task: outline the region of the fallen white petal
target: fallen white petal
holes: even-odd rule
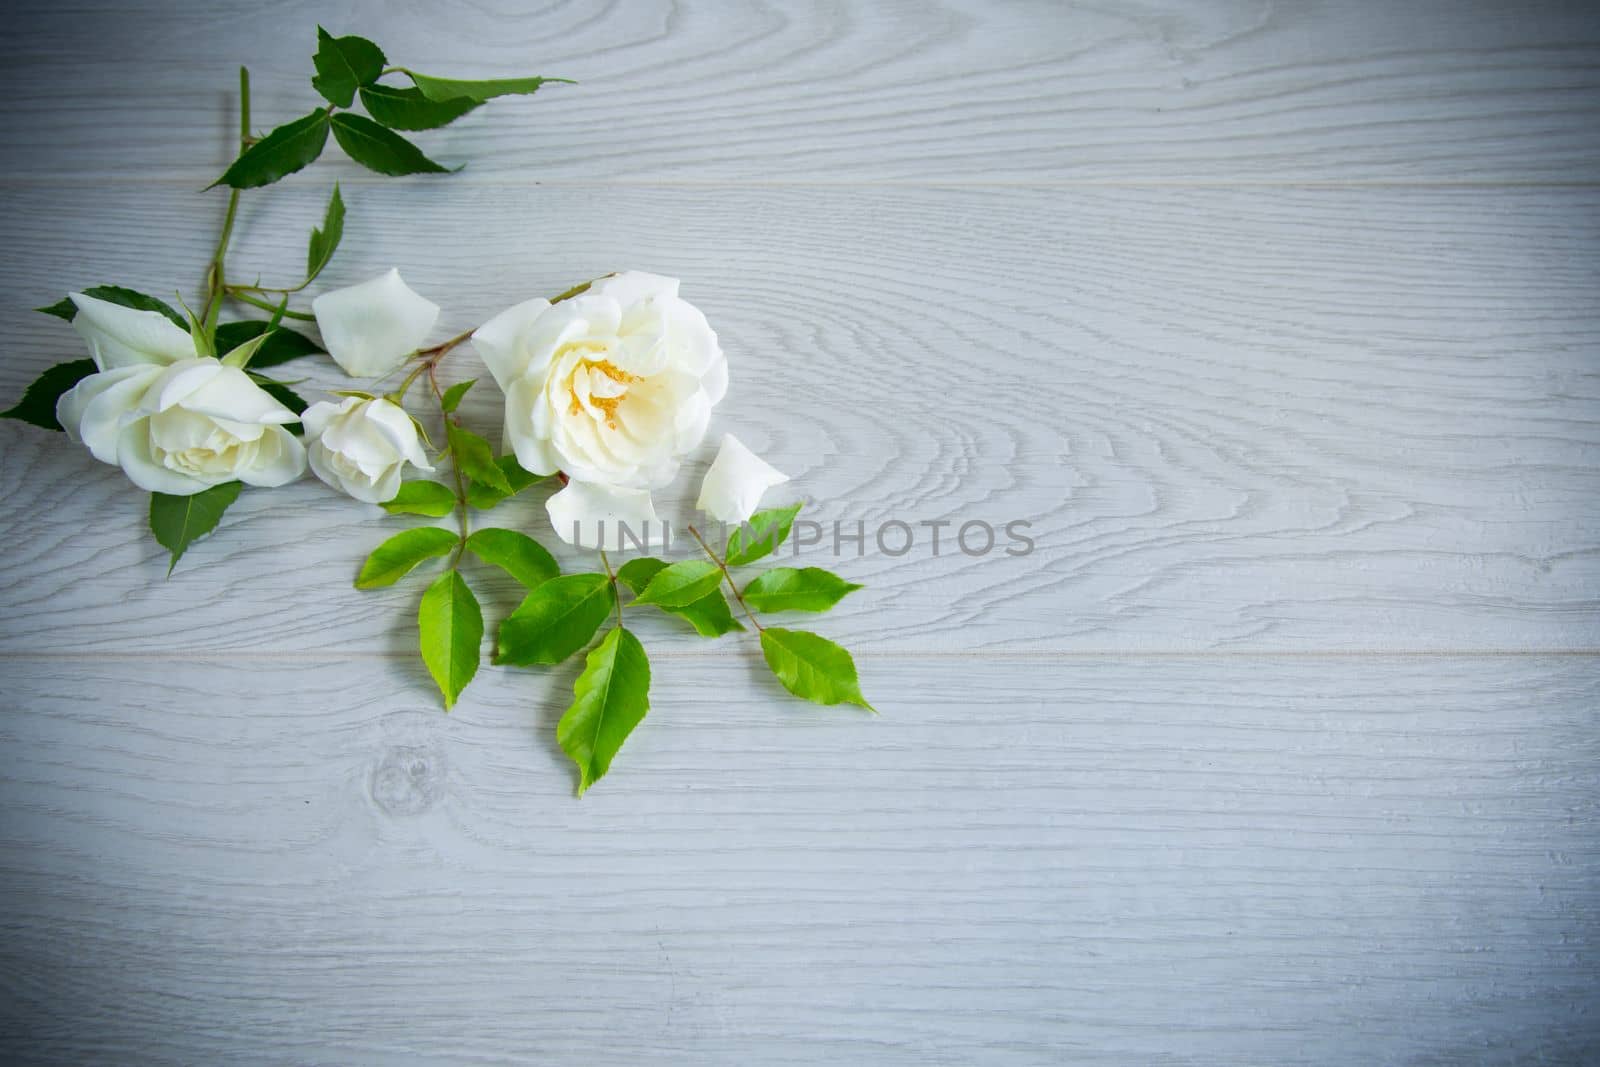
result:
[[[571,481],[566,487],[548,499],[546,506],[553,529],[560,538],[570,544],[589,549],[626,547],[633,548],[636,540],[650,544],[659,539],[660,525],[648,490],[620,489],[595,483]],[[627,532],[619,544],[619,527],[625,527]]]
[[[788,481],[789,477],[759,458],[731,434],[724,434],[717,456],[705,476],[696,506],[721,522],[731,524],[744,522],[755,512],[765,491],[769,488]]]
[[[391,269],[388,273],[364,283],[319,295],[312,305],[326,350],[347,374],[356,377],[377,377],[392,370],[422,346],[437,320],[441,309],[408,287],[397,270]]]

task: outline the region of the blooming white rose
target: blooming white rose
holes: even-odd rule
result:
[[[727,385],[726,360],[703,314],[678,296],[678,280],[639,272],[627,272],[596,280],[586,292],[556,304],[536,298],[503,312],[472,334],[474,346],[506,396],[505,436],[523,467],[538,475],[564,471],[572,480],[628,488],[657,488],[672,480],[682,455],[701,443],[712,406],[721,400]]]
[[[322,401],[312,405],[303,414],[310,467],[319,479],[361,501],[376,504],[392,500],[399,489],[405,464],[409,463],[423,471],[432,471],[419,439],[416,425],[403,409],[389,400],[348,397],[337,403]]]
[[[550,499],[551,519],[560,537],[569,538],[573,519],[592,524],[608,514],[642,515],[649,503],[631,495],[619,506],[617,492],[647,490],[668,484],[685,454],[702,442],[711,410],[727,390],[727,364],[715,334],[700,311],[678,296],[678,280],[640,272],[626,272],[595,280],[585,292],[553,305],[541,297],[512,307],[478,329],[471,340],[506,397],[504,439],[523,468],[540,475],[564,471],[575,486],[603,487],[564,492]],[[577,514],[591,504],[599,510]]]
[[[256,486],[279,486],[300,477],[306,466],[305,448],[282,426],[300,418],[254,383],[243,370],[225,366],[215,358],[197,356],[192,338],[159,313],[130,309],[76,292],[70,296],[78,310],[72,325],[85,340],[100,372],[84,378],[58,400],[56,415],[70,439],[84,443],[98,460],[121,467],[135,484],[148,491],[187,496],[235,479]]]
[[[705,476],[696,506],[723,523],[743,523],[754,513],[766,489],[788,481],[789,477],[759,458],[731,434],[724,434],[718,454]]]
[[[361,284],[321,294],[311,304],[327,353],[352,377],[377,377],[389,372],[420,348],[437,321],[441,309],[409,288],[395,268],[386,274]]]

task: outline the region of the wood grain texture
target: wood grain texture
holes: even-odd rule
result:
[[[420,667],[273,662],[180,670],[182,660],[7,660],[8,713],[0,723],[0,895],[8,928],[0,952],[0,1047],[8,1062],[271,1063],[521,1062],[812,1063],[1582,1063],[1600,1054],[1593,1010],[1600,943],[1600,681],[1589,659],[1366,658],[1340,666],[1285,660],[1042,663],[878,662],[865,672],[883,717],[783,703],[753,654],[694,663],[658,663],[651,712],[609,777],[579,803],[550,727],[572,671],[496,673],[451,717],[420,699]]]
[[[143,527],[144,497],[57,435],[0,424],[0,930],[0,1059],[7,1063],[1316,1064],[1574,1064],[1600,1061],[1600,347],[1600,21],[1591,5],[1545,0],[846,3],[685,0],[309,4],[138,0],[70,6],[23,0],[0,38],[0,397],[81,350],[68,329],[27,309],[99,281],[191,295],[220,216],[220,195],[198,192],[228,161],[236,64],[252,65],[259,126],[305,112],[313,24],[373,35],[398,62],[449,75],[562,74],[583,84],[492,106],[420,141],[461,175],[382,183],[338,159],[243,201],[234,272],[292,281],[332,180],[346,184],[347,241],[326,282],[357,282],[393,264],[445,309],[442,337],[522,299],[624,266],[681,276],[732,357],[733,391],[715,419],[795,478],[784,494],[827,522],[1030,520],[1039,549],[1025,558],[929,553],[804,556],[868,585],[815,627],[853,647],[879,717],[801,705],[781,693],[745,634],[705,643],[658,614],[632,621],[654,657],[653,710],[606,778],[579,803],[553,731],[575,671],[484,671],[446,717],[414,652],[415,585],[369,594],[348,588],[362,554],[401,524],[307,483],[244,497],[171,579]],[[517,602],[510,583],[473,571],[491,624]],[[499,396],[485,381],[467,399],[467,420],[494,435]],[[538,491],[494,516],[548,538]],[[708,447],[658,506],[686,519]],[[305,393],[348,384],[312,364]],[[450,378],[482,373],[464,352]]]
[[[1591,5],[1553,0],[1508,4],[1485,0],[1317,0],[1190,0],[1081,4],[1034,0],[855,3],[706,0],[429,4],[363,0],[334,9],[304,0],[264,5],[247,0],[145,0],[86,8],[27,0],[8,7],[8,33],[0,45],[0,136],[6,174],[46,178],[161,176],[199,185],[221,173],[233,135],[232,91],[240,62],[257,72],[256,117],[264,127],[291,120],[319,103],[308,84],[315,23],[375,37],[398,63],[458,76],[556,74],[580,80],[526,103],[499,103],[423,141],[439,157],[509,181],[753,180],[757,181],[1374,180],[1592,182],[1600,161],[1600,21]]]
[[[447,310],[441,337],[520,300],[626,264],[682,276],[731,352],[734,384],[707,447],[659,504],[662,514],[693,522],[698,476],[720,430],[734,431],[796,480],[782,489],[830,525],[819,561],[867,584],[826,625],[862,650],[1561,649],[1600,646],[1600,320],[1593,305],[1600,196],[1589,191],[1225,190],[719,190],[613,190],[601,203],[570,189],[525,192],[467,182],[450,189],[397,187],[352,195],[347,251],[328,284],[351,283],[393,263]],[[0,649],[23,650],[327,650],[407,654],[414,588],[359,594],[347,587],[363,555],[401,523],[309,482],[280,493],[249,493],[167,582],[163,554],[140,527],[144,496],[58,436],[11,423],[0,429],[0,534],[12,548],[0,562],[14,609],[0,627]],[[71,187],[14,194],[0,222],[0,241],[38,251],[0,266],[0,285],[36,305],[75,285],[108,280],[168,292],[174,264],[203,262],[210,230],[191,221],[199,196],[158,187],[108,191]],[[244,213],[240,269],[290,275],[324,193],[312,188]],[[64,325],[14,305],[3,325],[17,346],[0,371],[0,387],[13,394],[45,366],[80,354]],[[1037,551],[968,558],[951,544],[962,522],[1028,520]],[[891,518],[911,523],[919,541],[911,553],[832,556],[832,522],[874,530]],[[468,421],[495,436],[500,396],[487,380],[468,397]],[[494,516],[551,540],[538,493]],[[925,521],[950,521],[936,558]],[[345,381],[314,368],[308,392]],[[452,374],[483,373],[467,351]],[[155,261],[139,235],[164,233]]]

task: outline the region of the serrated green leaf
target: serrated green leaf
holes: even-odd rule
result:
[[[357,589],[373,589],[392,585],[425,560],[448,554],[459,541],[459,536],[443,528],[427,526],[406,530],[387,539],[372,552],[364,563],[354,584]]]
[[[490,509],[512,496],[541,481],[547,476],[533,474],[520,466],[513,455],[505,455],[494,461],[506,479],[510,492],[505,493],[486,485],[475,482],[468,487],[467,500],[471,507],[482,510]]]
[[[647,713],[650,678],[649,662],[641,644],[629,631],[619,626],[611,631],[587,656],[585,667],[575,682],[573,703],[565,710],[557,728],[557,742],[579,768],[579,796],[605,774],[623,743]]]
[[[312,59],[317,73],[312,79],[313,87],[328,101],[340,107],[350,107],[358,88],[375,82],[381,75],[387,60],[381,49],[372,42],[358,36],[334,37],[319,25],[318,30],[318,50]]]
[[[535,540],[520,532],[496,528],[484,528],[471,533],[465,547],[484,562],[504,570],[530,590],[559,575],[559,565],[547,550]]]
[[[330,126],[329,114],[321,109],[275,129],[245,150],[213,185],[222,184],[237,189],[254,188],[270,184],[305,167],[318,158],[324,148]]]
[[[616,578],[634,594],[640,593],[659,572],[667,567],[667,562],[658,558],[645,556],[632,558],[616,569]]]
[[[443,695],[446,709],[451,707],[478,670],[484,628],[481,610],[475,597],[459,573],[453,568],[438,577],[423,595],[418,614],[421,656]]]
[[[799,697],[823,705],[850,703],[875,711],[860,692],[856,668],[850,653],[840,646],[811,632],[768,627],[761,631],[761,645],[766,662],[785,688]]]
[[[189,330],[189,323],[179,312],[163,301],[139,292],[119,286],[101,285],[81,290],[86,295],[137,310],[156,311],[162,314],[181,329]],[[79,310],[68,296],[54,304],[34,309],[40,312],[71,322]]]
[[[187,496],[152,493],[149,520],[150,527],[157,541],[170,552],[168,576],[190,544],[214,530],[226,509],[237,499],[242,487],[240,482],[234,481],[210,487],[199,493]]]
[[[350,113],[338,113],[331,119],[334,136],[341,147],[353,160],[378,173],[394,176],[422,173],[444,173],[450,170],[426,157],[414,144],[370,119]]]
[[[733,617],[726,599],[719,588],[688,604],[675,607],[655,605],[663,611],[687,620],[701,636],[716,637],[729,632],[745,630],[744,626]],[[651,557],[636,557],[617,569],[617,580],[637,595],[667,565],[665,561]]]
[[[478,107],[480,102],[464,97],[438,101],[430,100],[418,88],[402,88],[380,84],[361,87],[360,94],[363,104],[372,118],[390,129],[413,131],[433,129],[442,127]]]
[[[266,339],[250,360],[251,368],[258,370],[281,364],[302,356],[321,353],[321,346],[295,330],[279,325],[267,333],[269,323],[262,320],[244,320],[217,325],[216,330],[217,347],[221,351],[229,351],[265,333]]]
[[[719,567],[707,561],[688,560],[668,565],[653,576],[637,598],[638,604],[651,604],[668,607],[680,607],[695,602],[716,588],[723,578]]]
[[[97,373],[97,367],[93,360],[83,359],[55,365],[48,369],[27,388],[23,396],[12,408],[0,413],[0,417],[20,420],[47,430],[62,431],[63,429],[56,416],[56,409],[59,399],[85,377]]]
[[[453,413],[458,407],[465,395],[472,387],[478,379],[470,379],[451,386],[442,393],[441,400],[441,408],[446,413]]]
[[[453,456],[463,472],[476,483],[481,483],[500,493],[510,496],[511,488],[505,472],[496,463],[492,449],[485,439],[453,422],[446,421],[448,440]]]
[[[424,480],[413,480],[402,483],[395,497],[381,506],[392,514],[415,514],[438,518],[449,514],[456,506],[455,494],[441,483]]]
[[[546,77],[533,77],[485,80],[462,80],[431,77],[406,70],[418,89],[428,100],[440,103],[464,99],[480,104],[495,97],[506,95],[526,95],[534,93],[544,84],[555,83],[576,84],[569,79]]]
[[[775,551],[789,536],[793,522],[802,505],[798,503],[789,507],[763,510],[755,513],[749,521],[730,535],[725,556],[726,562],[731,566],[743,566],[760,560]]]
[[[864,587],[849,582],[822,568],[810,567],[799,569],[779,567],[764,572],[746,586],[743,592],[744,600],[760,612],[793,611],[823,612],[828,610],[847,594]]]
[[[339,186],[336,182],[327,207],[322,226],[313,230],[308,242],[306,283],[314,280],[322,271],[333,256],[341,241],[345,211]]]
[[[501,623],[494,663],[522,666],[559,663],[588,643],[615,606],[614,588],[606,575],[590,573],[561,576],[550,579],[533,590],[516,610]]]

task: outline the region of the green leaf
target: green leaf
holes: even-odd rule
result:
[[[726,599],[719,588],[688,604],[675,607],[656,605],[663,611],[682,618],[689,622],[701,636],[716,637],[728,632],[744,630],[744,626],[733,617]],[[618,580],[636,594],[646,587],[656,574],[667,566],[666,562],[652,557],[637,557],[622,565],[617,572]]]
[[[448,515],[456,505],[454,493],[441,483],[424,480],[411,480],[403,483],[394,498],[380,505],[392,514],[417,514],[436,518]]]
[[[377,547],[364,563],[354,584],[357,589],[371,589],[392,585],[424,560],[448,554],[459,541],[458,535],[442,528],[427,526],[404,531],[388,539]]]
[[[723,577],[719,567],[707,561],[687,560],[666,566],[652,577],[637,598],[638,604],[652,604],[673,608],[685,606],[700,599],[717,588]]]
[[[441,399],[441,408],[446,413],[451,413],[455,411],[466,394],[475,383],[477,379],[472,379],[453,385],[443,392]]]
[[[839,645],[810,632],[769,627],[761,631],[761,645],[766,662],[785,688],[801,698],[824,705],[850,703],[875,711],[860,692],[856,668],[850,654]]]
[[[530,590],[559,575],[560,569],[556,561],[544,547],[527,535],[506,529],[484,528],[471,533],[465,547],[484,562],[504,570]]]
[[[361,87],[360,94],[364,106],[373,119],[391,129],[412,131],[434,129],[444,126],[479,106],[479,102],[466,97],[435,101],[430,99],[418,88],[402,88],[378,84]]]
[[[448,440],[453,454],[462,471],[475,482],[484,484],[497,491],[510,496],[512,489],[505,473],[497,464],[487,440],[447,420],[446,425]]]
[[[336,182],[326,209],[322,227],[313,229],[308,244],[306,283],[314,280],[330,261],[341,241],[345,211],[340,189]]]
[[[482,510],[490,509],[512,496],[543,480],[546,476],[533,474],[520,466],[512,454],[497,458],[496,464],[506,479],[511,492],[505,493],[486,485],[475,482],[468,487],[467,500],[470,506]]]
[[[798,503],[786,508],[770,509],[756,512],[749,521],[731,534],[727,545],[726,562],[731,566],[742,566],[758,561],[775,551],[789,536],[793,522],[802,505]]]
[[[149,520],[150,527],[157,541],[170,552],[168,576],[189,545],[215,529],[223,513],[238,497],[242,487],[240,482],[234,481],[213,486],[199,493],[186,496],[152,493]]]
[[[557,741],[579,769],[578,796],[604,776],[623,743],[647,713],[649,706],[650,667],[642,645],[632,633],[620,626],[612,630],[587,656],[585,667],[574,684],[574,699],[557,725]]]
[[[103,285],[90,287],[81,291],[86,295],[136,310],[155,311],[161,313],[181,329],[189,330],[189,323],[179,312],[161,300],[133,290],[118,286]],[[55,303],[35,310],[69,321],[75,319],[78,309],[69,296]]]
[[[453,568],[438,577],[423,595],[418,614],[421,655],[443,696],[446,708],[451,708],[462,691],[475,675],[479,666],[484,629],[482,613],[477,600],[460,574]]]
[[[334,37],[319,25],[318,30],[318,49],[313,59],[317,75],[312,78],[313,87],[328,101],[340,107],[349,107],[358,88],[375,82],[381,75],[387,60],[382,50],[372,42],[358,36]]]
[[[370,119],[354,114],[340,113],[331,118],[335,138],[347,154],[358,163],[378,173],[395,176],[419,173],[446,173],[449,169],[427,158],[415,145]]]
[[[305,167],[319,157],[325,145],[330,124],[328,112],[319,110],[275,129],[245,150],[213,185],[224,184],[236,189],[254,188],[270,184]]]
[[[614,589],[606,574],[589,573],[562,576],[550,579],[533,590],[516,610],[501,623],[494,663],[520,666],[559,663],[588,643],[616,605]]]
[[[56,365],[47,370],[29,386],[17,404],[0,414],[0,418],[16,419],[48,430],[63,431],[62,427],[56,417],[56,407],[59,399],[85,377],[97,373],[97,367],[93,360],[82,359]]]
[[[747,585],[743,593],[745,600],[758,611],[796,611],[823,612],[828,610],[847,594],[864,587],[848,582],[823,568],[809,567],[802,569],[779,567],[765,572]]]
[[[526,95],[534,93],[543,85],[549,83],[576,84],[569,79],[541,77],[483,80],[461,80],[432,77],[405,70],[420,91],[428,100],[442,103],[465,99],[480,104],[492,98],[505,95]]]
[[[257,370],[281,364],[302,356],[321,353],[321,346],[295,330],[280,325],[268,332],[269,323],[261,320],[243,320],[218,325],[216,329],[217,348],[221,351],[230,351],[255,338],[266,335],[266,339],[250,360],[251,367]]]

